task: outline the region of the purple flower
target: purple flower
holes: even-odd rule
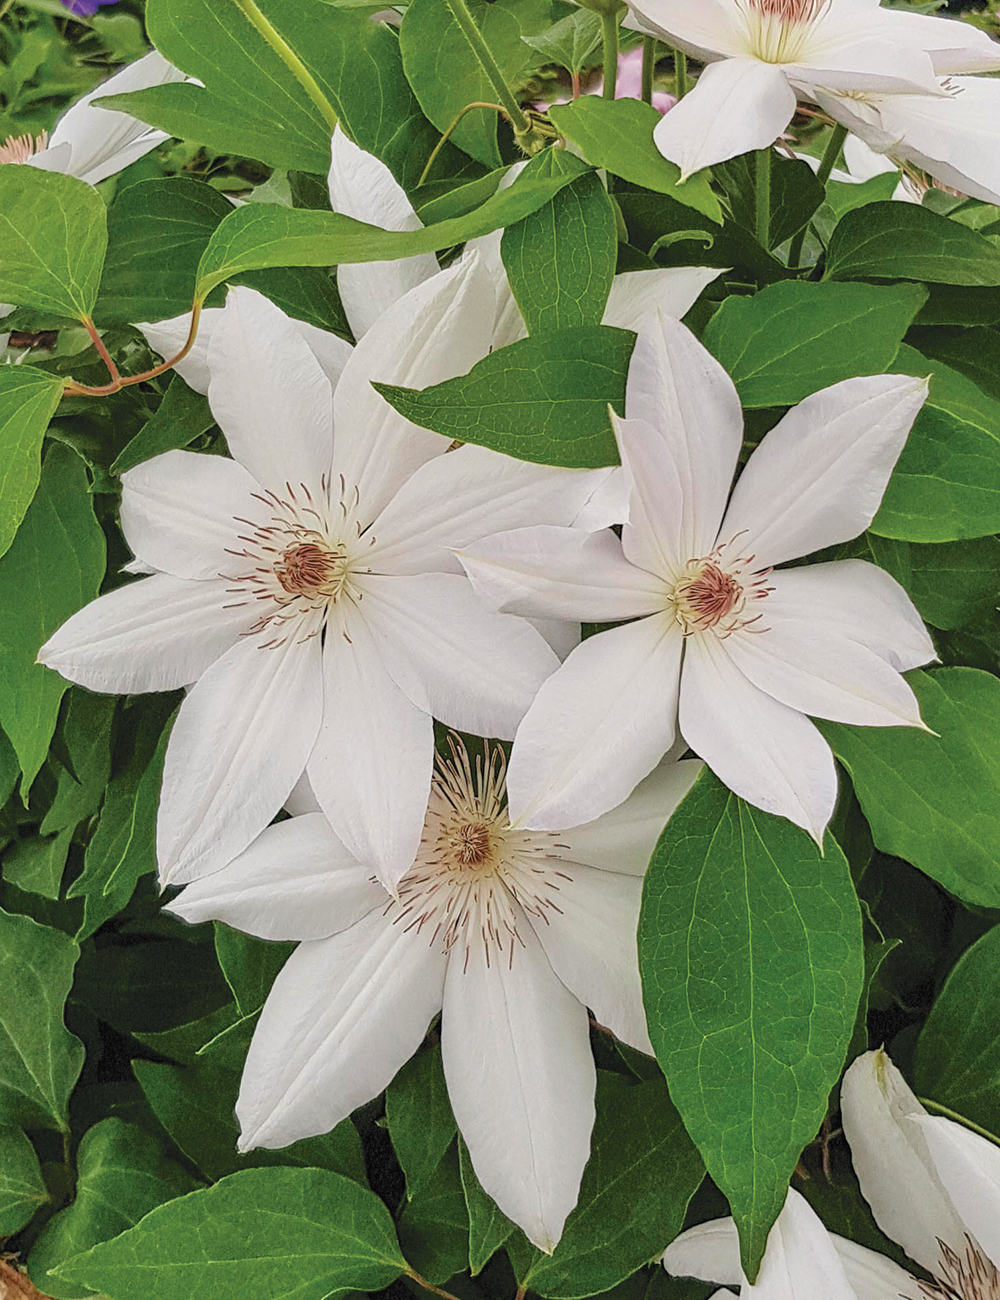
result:
[[[101,6],[117,3],[119,0],[61,0],[71,14],[80,17],[89,17],[94,15]]]

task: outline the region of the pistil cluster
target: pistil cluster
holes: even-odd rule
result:
[[[512,829],[506,809],[506,757],[500,748],[487,745],[474,767],[463,744],[450,736],[450,760],[438,755],[420,847],[414,865],[398,884],[398,899],[390,901],[385,911],[407,930],[427,931],[430,945],[438,944],[445,953],[464,946],[466,968],[474,943],[484,945],[487,966],[502,960],[511,967],[516,949],[524,943],[522,931],[526,912],[547,923],[550,911],[559,912],[557,893],[573,879],[558,867],[566,848],[553,833]]]
[[[689,560],[683,575],[674,584],[671,598],[674,615],[685,636],[710,631],[721,638],[726,638],[738,629],[764,631],[758,625],[762,617],[761,612],[746,614],[748,603],[765,599],[772,589],[766,585],[771,569],[754,572],[752,568],[754,556],[726,556],[736,539],[715,548],[707,557]]]

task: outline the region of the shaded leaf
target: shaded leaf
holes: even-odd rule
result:
[[[41,450],[45,431],[61,400],[63,386],[60,378],[31,366],[0,366],[0,557],[8,550],[37,489],[41,472]]]
[[[20,1128],[0,1127],[0,1238],[11,1236],[20,1230],[50,1198],[38,1159],[32,1144]]]
[[[452,1113],[443,1072],[440,1043],[428,1043],[402,1067],[386,1090],[386,1118],[391,1141],[406,1178],[407,1197],[412,1199],[431,1178],[458,1130]]]
[[[1000,248],[981,234],[922,206],[892,201],[873,203],[848,213],[837,225],[828,248],[825,275],[826,279],[903,279],[938,282],[956,286],[1000,286]]]

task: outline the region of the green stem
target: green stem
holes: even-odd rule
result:
[[[235,4],[251,24],[282,60],[319,110],[332,132],[338,123],[338,115],[303,62],[292,48],[272,25],[258,7],[254,0],[234,0]]]
[[[675,96],[678,101],[685,97],[690,88],[686,53],[676,47],[673,52],[675,73]]]
[[[643,57],[642,70],[641,97],[644,102],[651,104],[652,100],[654,74],[657,55],[657,39],[652,36],[643,36]]]
[[[603,96],[604,100],[614,100],[616,95],[619,48],[619,13],[601,12],[603,36],[603,71],[604,75]]]
[[[839,158],[849,130],[840,124],[835,124],[816,174],[820,184],[825,187]],[[790,268],[796,268],[800,265],[808,224],[797,233],[790,246],[788,264]]]
[[[770,247],[771,203],[771,185],[772,149],[757,150],[756,159],[756,213],[755,232],[758,243],[766,250]]]
[[[976,1133],[994,1145],[1000,1146],[1000,1139],[988,1130],[979,1126],[973,1122],[942,1105],[932,1100],[925,1098],[917,1098],[924,1106]]]
[[[464,0],[444,0],[477,58],[513,125],[516,134],[523,134],[531,128],[531,122],[516,100]]]
[[[431,170],[436,159],[454,131],[464,118],[468,112],[478,109],[487,109],[497,111],[506,117],[506,111],[501,105],[483,101],[476,101],[465,106],[458,114],[443,134],[431,153],[418,181],[418,186],[424,184]]]

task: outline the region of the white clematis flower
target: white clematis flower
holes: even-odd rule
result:
[[[878,1049],[859,1057],[844,1075],[841,1098],[842,1120],[862,1192],[880,1228],[941,1283],[941,1290],[915,1294],[955,1296],[957,1300],[1000,1300],[1000,1147],[949,1118],[928,1114],[884,1051]]]
[[[26,136],[6,140],[0,147],[0,163],[22,163],[44,170],[68,174],[94,185],[124,169],[169,138],[167,133],[153,129],[127,114],[92,106],[95,99],[185,80],[185,74],[170,64],[158,52],[154,51],[125,68],[73,105],[58,122],[50,137],[44,132],[36,138]]]
[[[771,1234],[756,1285],[748,1285],[740,1267],[738,1233],[731,1218],[702,1224],[682,1234],[664,1253],[664,1267],[671,1273],[739,1287],[741,1297],[776,1300],[1000,1300],[1000,1147],[953,1121],[928,1114],[883,1050],[858,1057],[844,1076],[841,1098],[842,1115],[861,1189],[880,1228],[932,1276],[934,1282],[921,1282],[885,1256],[827,1231],[803,1198],[792,1189]]]
[[[234,460],[173,450],[123,475],[122,527],[137,559],[152,575],[100,598],[75,615],[41,648],[40,661],[93,690],[116,692],[168,690],[197,683],[182,706],[167,751],[158,825],[160,881],[179,884],[222,866],[245,848],[279,810],[308,763],[321,804],[341,837],[392,888],[414,860],[431,780],[434,716],[462,730],[509,739],[540,684],[559,661],[534,628],[481,607],[449,550],[496,528],[548,517],[569,524],[611,471],[575,471],[533,466],[472,446],[447,453],[449,441],[408,424],[370,386],[373,376],[420,387],[463,372],[486,348],[493,287],[474,258],[402,298],[350,354],[335,389],[294,323],[251,289],[233,289],[211,343],[209,400]]]
[[[1000,49],[987,35],[956,22],[881,9],[877,0],[631,0],[643,27],[709,64],[694,89],[658,123],[653,136],[661,153],[680,167],[684,176],[744,153],[769,147],[787,128],[799,99],[815,102],[819,93],[892,95],[900,93],[937,96],[943,93],[935,75],[1000,69]]]
[[[858,560],[773,571],[772,567],[855,537],[871,523],[914,419],[926,399],[927,381],[894,375],[848,380],[808,397],[769,433],[751,457],[726,505],[743,438],[742,411],[732,379],[683,325],[657,313],[641,326],[628,377],[626,419],[614,423],[630,495],[629,518],[620,541],[610,530],[591,534],[544,526],[507,532],[464,549],[459,558],[485,600],[504,613],[599,622],[635,620],[584,641],[542,688],[517,732],[508,779],[512,816],[528,827],[555,830],[615,806],[674,744],[678,720],[682,737],[734,792],[761,809],[787,817],[821,842],[838,792],[833,753],[807,715],[865,726],[922,726],[916,701],[901,673],[934,658],[933,646],[908,596],[886,572]]]
[[[816,101],[878,155],[886,155],[898,164],[910,164],[924,171],[949,188],[991,204],[1000,203],[1000,81],[990,78],[952,77],[942,82],[943,97],[908,95],[857,95],[849,97],[817,92]]]
[[[635,942],[643,874],[663,824],[693,782],[701,764],[665,763],[613,814],[555,836],[511,827],[505,810],[503,754],[495,748],[472,764],[463,747],[453,741],[451,760],[438,759],[417,856],[391,898],[316,812],[275,824],[224,870],[188,886],[169,908],[191,922],[216,919],[264,938],[302,940],[271,989],[247,1058],[237,1107],[242,1149],[282,1147],[302,1137],[324,1133],[382,1090],[420,1045],[433,1015],[442,1010],[441,1044],[449,1097],[479,1180],[505,1213],[544,1251],[552,1251],[578,1198],[594,1117],[595,1069],[589,1041],[588,1006],[600,1023],[635,1048],[649,1053]]]

